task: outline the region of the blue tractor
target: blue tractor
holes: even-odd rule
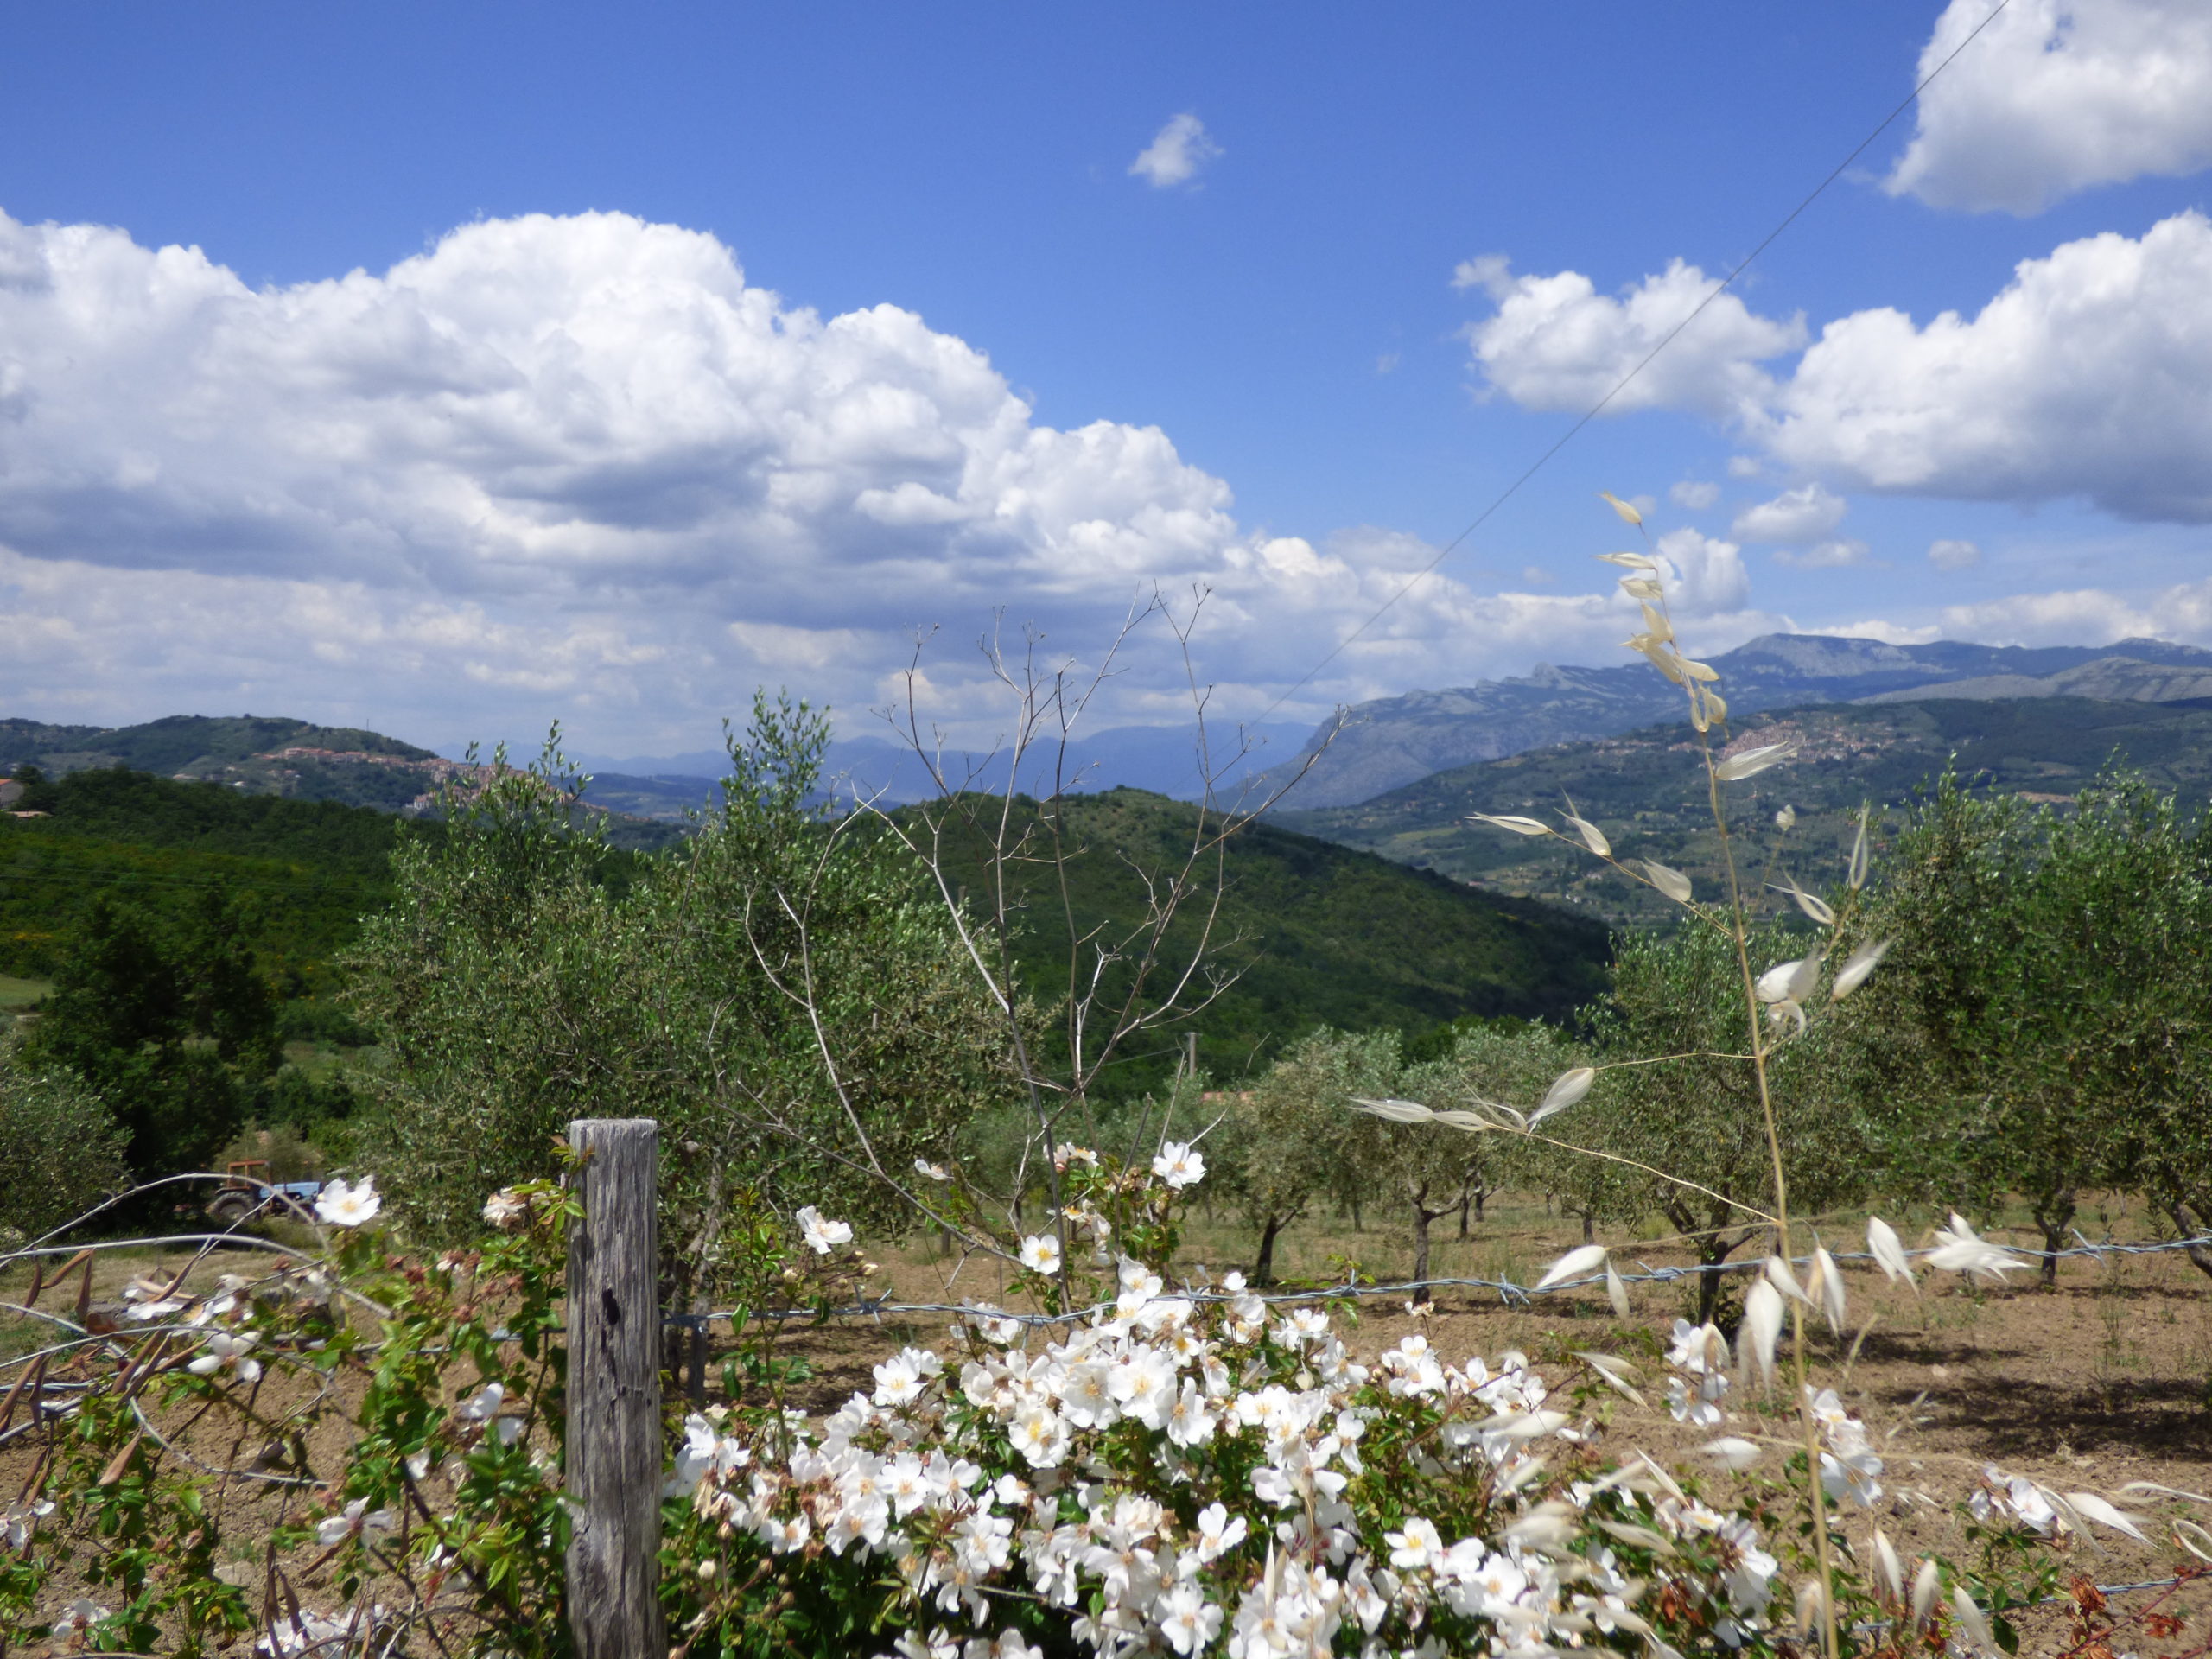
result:
[[[205,1206],[207,1217],[228,1230],[255,1222],[281,1217],[314,1220],[314,1204],[322,1187],[315,1179],[272,1184],[264,1177],[268,1168],[266,1160],[232,1160],[226,1165],[226,1180]]]

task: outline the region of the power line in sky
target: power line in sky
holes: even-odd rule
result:
[[[1608,391],[1489,503],[1476,518],[1300,678],[1274,699],[1257,719],[1264,721],[1366,632],[1463,544],[1620,395],[1672,342],[1728,289],[1743,272],[1808,210],[2008,6],[2011,0],[1998,0],[1998,3],[1892,110],[1679,321]]]

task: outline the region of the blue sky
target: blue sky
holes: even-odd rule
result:
[[[1980,21],[1987,4],[1033,8],[16,7],[0,34],[0,613],[24,664],[6,713],[105,721],[241,709],[360,721],[442,743],[567,722],[589,748],[696,748],[765,679],[858,710],[897,694],[911,626],[942,627],[925,661],[931,711],[971,739],[1004,718],[967,644],[996,607],[1092,662],[1133,595],[1213,587],[1195,650],[1226,714],[1264,711],[1550,442],[1672,308],[1743,255],[1909,91],[1930,41]],[[1656,365],[1647,406],[1596,422],[1408,600],[1278,712],[1612,654],[1598,487],[1650,497],[1692,619],[1715,650],[1774,626],[2089,644],[2137,631],[2212,639],[2202,560],[2212,505],[2212,259],[2200,209],[2212,147],[2212,23],[2179,0],[2016,0],[1940,81]],[[1096,714],[1109,723],[1173,718],[1178,654],[1151,625]],[[1190,176],[1133,175],[1130,165],[1179,115],[1204,128]],[[1947,308],[1972,324],[2027,263],[2011,310],[1958,333],[1929,327]],[[1891,177],[1923,119],[1916,171]]]

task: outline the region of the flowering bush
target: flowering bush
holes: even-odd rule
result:
[[[1033,1313],[978,1309],[938,1348],[909,1346],[874,1365],[873,1386],[818,1421],[788,1407],[766,1342],[728,1370],[731,1402],[671,1420],[661,1591],[677,1655],[859,1652],[897,1659],[1042,1659],[1045,1655],[1406,1656],[1804,1651],[1819,1611],[1801,1452],[1770,1482],[1758,1473],[1763,1442],[1725,1434],[1701,1449],[1716,1465],[1749,1473],[1735,1502],[1608,1439],[1611,1392],[1637,1397],[1635,1368],[1603,1354],[1455,1358],[1416,1333],[1363,1363],[1345,1345],[1346,1308],[1268,1300],[1233,1273],[1211,1284],[1171,1284],[1178,1205],[1203,1177],[1203,1155],[1179,1145],[1132,1169],[1079,1148],[1062,1149],[1064,1255],[1055,1233],[1007,1241]],[[329,1249],[200,1290],[180,1278],[133,1287],[130,1332],[85,1338],[79,1351],[104,1355],[0,1537],[0,1639],[48,1635],[65,1647],[202,1655],[254,1631],[257,1653],[563,1655],[569,1508],[562,1494],[558,1305],[569,1198],[549,1183],[495,1194],[485,1247],[418,1262],[392,1252],[370,1182],[325,1192]],[[1834,1578],[1844,1626],[1918,1631],[1929,1646],[2004,1636],[2003,1611],[2056,1581],[2040,1548],[2091,1520],[2130,1529],[2116,1510],[1991,1471],[1967,1508],[1986,1559],[1970,1580],[1930,1560],[1910,1574],[1877,1530]],[[808,1208],[756,1243],[755,1282],[817,1312],[866,1274],[846,1224]],[[1678,1322],[1664,1366],[1671,1414],[1699,1428],[1724,1425],[1735,1358],[1719,1330]],[[1821,1433],[1821,1485],[1838,1511],[1865,1514],[1885,1472],[1863,1425],[1826,1390],[1807,1402]],[[245,1527],[238,1484],[272,1483],[279,1512],[248,1570],[222,1551]],[[353,1431],[334,1466],[313,1468],[307,1440],[342,1401]],[[206,1456],[252,1437],[263,1451],[238,1468]]]
[[[1769,1629],[1777,1558],[1763,1548],[1758,1519],[1716,1512],[1649,1460],[1606,1471],[1589,1416],[1559,1408],[1551,1387],[1519,1352],[1453,1364],[1414,1335],[1369,1366],[1351,1359],[1326,1313],[1309,1307],[1276,1317],[1231,1275],[1216,1302],[1169,1292],[1154,1269],[1124,1257],[1115,1304],[1027,1354],[1021,1322],[985,1319],[960,1333],[952,1356],[912,1348],[875,1367],[876,1384],[818,1425],[765,1414],[718,1412],[690,1417],[670,1490],[684,1499],[674,1547],[702,1563],[680,1622],[686,1638],[738,1643],[771,1575],[797,1608],[836,1608],[832,1634],[847,1634],[865,1608],[904,1659],[1019,1659],[1048,1650],[1224,1652],[1237,1659],[1340,1651],[1541,1652],[1560,1645],[1642,1648],[1653,1637],[1682,1643],[1714,1631],[1740,1645]]]
[[[537,1656],[565,1650],[559,1622],[568,1525],[554,1445],[563,1354],[555,1342],[567,1199],[548,1182],[511,1192],[493,1201],[506,1228],[480,1249],[419,1262],[388,1252],[373,1182],[330,1182],[315,1207],[334,1232],[321,1253],[279,1256],[269,1271],[137,1283],[126,1290],[129,1327],[59,1344],[82,1384],[73,1412],[50,1419],[31,1491],[8,1509],[0,1573],[0,1643],[37,1635],[99,1649],[200,1656],[257,1630],[258,1654],[407,1653],[415,1632],[454,1649]],[[345,1415],[352,1430],[334,1465],[310,1451],[319,1427]],[[74,1581],[93,1592],[39,1615],[54,1581]],[[261,1546],[251,1567],[237,1559],[242,1538]]]
[[[1040,1317],[985,1311],[953,1329],[943,1351],[912,1346],[874,1366],[874,1384],[819,1422],[778,1408],[717,1407],[686,1419],[669,1484],[666,1595],[678,1652],[875,1651],[887,1659],[1033,1659],[1048,1653],[1302,1656],[1803,1650],[1820,1608],[1802,1502],[1803,1454],[1732,1508],[1643,1454],[1605,1456],[1603,1392],[1636,1395],[1630,1366],[1604,1355],[1573,1355],[1567,1376],[1548,1378],[1520,1351],[1454,1363],[1417,1333],[1365,1364],[1351,1357],[1330,1309],[1269,1303],[1232,1273],[1211,1286],[1170,1286],[1165,1254],[1109,1251],[1108,1240],[1172,1249],[1175,1198],[1197,1177],[1188,1148],[1167,1149],[1147,1172],[1071,1147],[1061,1158],[1066,1221],[1090,1241],[1085,1272],[1072,1274],[1052,1235],[1020,1241],[1027,1290],[1049,1307],[1071,1291],[1095,1298],[1089,1309]],[[1963,1602],[1912,1611],[1898,1585],[1836,1574],[1840,1611],[1883,1627],[1901,1616],[1930,1636],[2016,1604],[2049,1575],[2012,1570],[2015,1550],[1996,1552]],[[1732,1353],[1719,1331],[1679,1323],[1669,1360],[1668,1395],[1678,1421],[1720,1424]],[[1866,1510],[1883,1490],[1865,1427],[1825,1390],[1808,1407],[1823,1428],[1822,1483],[1833,1502]],[[1703,1449],[1718,1464],[1745,1471],[1763,1457],[1759,1442],[1726,1436]]]

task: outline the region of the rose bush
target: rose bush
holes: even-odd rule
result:
[[[1264,1298],[1238,1277],[1176,1282],[1177,1209],[1203,1177],[1203,1153],[1176,1146],[1130,1169],[1078,1147],[1061,1150],[1064,1205],[1052,1233],[1003,1241],[1027,1311],[976,1309],[937,1346],[910,1345],[874,1366],[874,1385],[818,1420],[789,1404],[793,1371],[757,1320],[725,1373],[727,1402],[671,1418],[661,1592],[677,1655],[857,1652],[900,1659],[1041,1659],[1042,1655],[1411,1656],[1803,1651],[1818,1611],[1801,1453],[1725,1503],[1700,1479],[1614,1442],[1610,1402],[1637,1389],[1635,1368],[1604,1354],[1457,1358],[1414,1334],[1366,1363],[1345,1344],[1347,1306]],[[8,1509],[0,1570],[0,1635],[107,1650],[203,1655],[249,1633],[265,1654],[565,1654],[559,1278],[573,1200],[550,1182],[495,1194],[481,1248],[414,1259],[379,1225],[380,1195],[365,1181],[325,1192],[326,1249],[281,1255],[266,1273],[141,1284],[130,1330],[73,1338],[86,1385],[69,1414],[52,1420],[32,1488]],[[1838,1556],[1877,1566],[1837,1574],[1838,1608],[1855,1651],[1961,1640],[2053,1580],[2047,1554],[2081,1506],[1993,1473],[1972,1510],[1986,1558],[1971,1578],[1933,1561],[1906,1572],[1885,1539],[1834,1522]],[[826,1312],[854,1294],[867,1270],[842,1223],[813,1211],[747,1231],[758,1313]],[[1719,1330],[1681,1325],[1664,1370],[1675,1416],[1704,1427],[1723,1422],[1732,1354]],[[1862,1425],[1827,1393],[1810,1403],[1825,1436],[1821,1473],[1839,1510],[1863,1516],[1885,1472]],[[275,1485],[274,1529],[249,1528],[238,1490],[253,1480]],[[1765,1455],[1760,1441],[1725,1435],[1705,1449],[1715,1464],[1742,1471]],[[352,1419],[338,1461],[315,1467],[307,1446],[319,1423]],[[258,1541],[250,1571],[225,1555],[241,1532]],[[260,1451],[219,1466],[204,1453],[224,1443]]]

